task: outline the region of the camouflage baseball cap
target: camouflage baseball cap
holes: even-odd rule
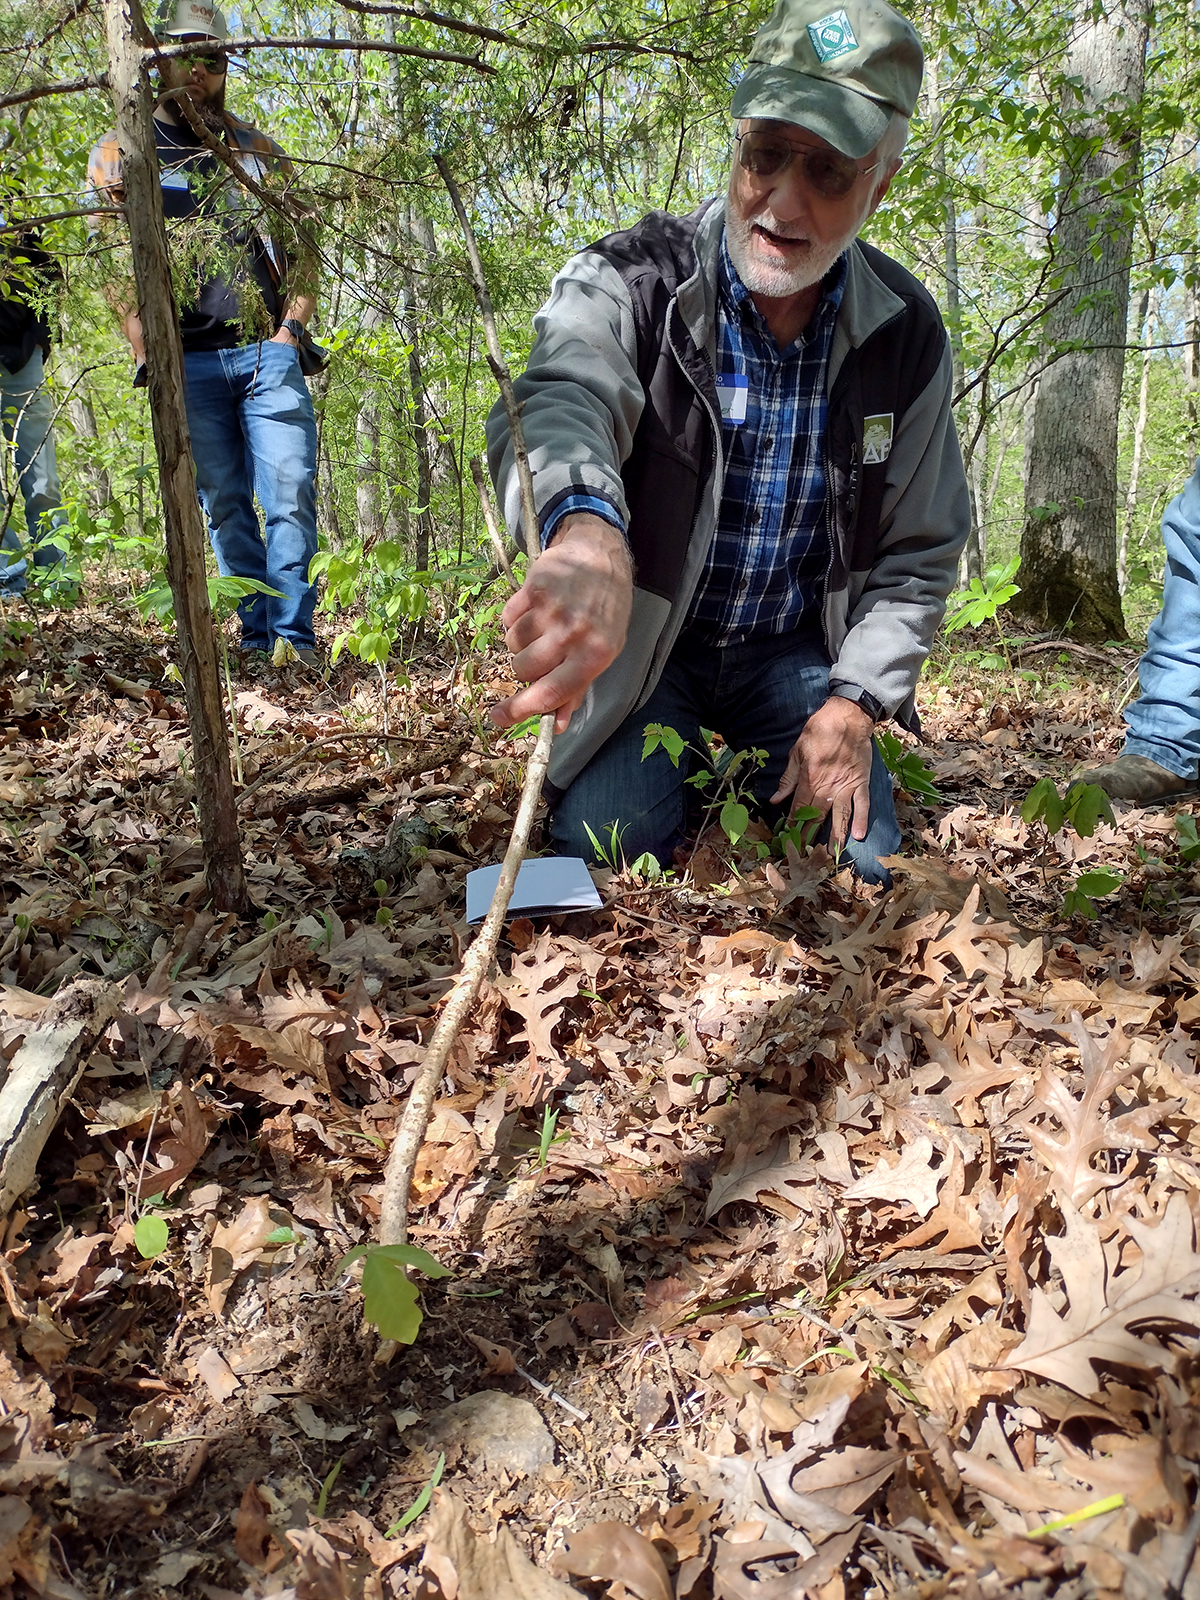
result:
[[[754,37],[749,66],[735,90],[732,109],[735,117],[773,119],[794,123],[814,133],[845,154],[857,159],[871,151],[882,138],[894,111],[910,117],[917,103],[923,72],[923,49],[915,28],[896,10],[879,0],[779,0],[772,15]]]

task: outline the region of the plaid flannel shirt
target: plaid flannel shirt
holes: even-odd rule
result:
[[[721,646],[804,628],[818,630],[830,545],[826,514],[824,446],[828,362],[847,274],[845,255],[830,270],[816,312],[800,338],[781,352],[733,266],[723,236],[720,251],[717,328],[716,379],[722,401],[725,474],[718,527],[686,623],[688,634],[699,642]],[[563,499],[541,530],[543,549],[570,512],[591,512],[625,532],[618,510],[604,497],[580,493]]]
[[[830,550],[827,520],[824,451],[829,356],[848,269],[843,255],[827,275],[818,308],[797,341],[780,350],[734,268],[722,238],[719,266],[716,377],[722,402],[725,475],[718,525],[686,624],[690,637],[718,647],[801,629],[817,629]]]

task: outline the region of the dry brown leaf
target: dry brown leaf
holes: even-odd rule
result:
[[[996,1363],[1021,1340],[1021,1333],[994,1323],[979,1323],[937,1354],[926,1364],[919,1382],[914,1382],[914,1390],[936,1415],[952,1422],[967,1415],[985,1397],[1002,1395],[1010,1391],[1018,1379],[1012,1371],[997,1368]]]
[[[553,1568],[558,1573],[610,1581],[616,1586],[608,1592],[615,1597],[628,1594],[636,1600],[674,1600],[673,1589],[662,1557],[645,1536],[622,1522],[604,1521],[568,1534],[561,1549],[554,1557]]]
[[[751,1088],[743,1090],[732,1105],[720,1106],[705,1117],[726,1135],[725,1152],[714,1176],[705,1212],[706,1221],[733,1198],[748,1198],[760,1191],[788,1181],[811,1181],[815,1174],[802,1163],[777,1162],[780,1154],[786,1154],[786,1142],[778,1137],[784,1129],[792,1127],[806,1115],[790,1096],[760,1092]],[[759,1180],[764,1170],[769,1176]]]
[[[346,1600],[345,1564],[326,1538],[313,1528],[289,1529],[284,1536],[296,1551],[299,1570],[295,1586],[296,1600]]]
[[[222,1403],[241,1387],[240,1381],[214,1346],[207,1346],[197,1356],[193,1364],[196,1375],[204,1381],[213,1397],[218,1403]]]
[[[268,1196],[258,1195],[248,1199],[237,1219],[229,1224],[219,1224],[212,1235],[206,1292],[210,1307],[215,1315],[221,1315],[235,1275],[259,1259],[269,1237],[277,1225],[269,1214]]]
[[[468,1521],[465,1505],[448,1491],[439,1488],[435,1493],[422,1565],[439,1586],[430,1596],[430,1600],[524,1600],[579,1600],[579,1592],[531,1564],[506,1528],[499,1527],[493,1543],[476,1534]]]
[[[843,1192],[846,1200],[880,1199],[910,1203],[925,1218],[936,1206],[938,1187],[951,1170],[946,1164],[934,1170],[931,1165],[934,1149],[932,1139],[925,1135],[921,1135],[906,1145],[896,1162],[890,1163],[882,1158],[872,1171],[859,1178]]]
[[[168,1193],[189,1175],[206,1151],[210,1137],[208,1128],[194,1093],[185,1081],[179,1087],[181,1109],[179,1117],[172,1119],[172,1135],[162,1140],[154,1153],[160,1165],[148,1169],[141,1178],[137,1192],[139,1198]],[[162,1157],[169,1163],[164,1169]]]
[[[251,1481],[245,1488],[234,1522],[235,1531],[234,1548],[238,1559],[255,1568],[269,1572],[279,1565],[286,1553],[277,1540],[267,1518],[268,1507],[255,1482]]]
[[[1033,1287],[1027,1335],[1001,1364],[1035,1373],[1087,1397],[1097,1394],[1101,1383],[1093,1360],[1145,1371],[1173,1370],[1175,1353],[1132,1332],[1132,1325],[1165,1325],[1200,1330],[1200,1305],[1186,1297],[1200,1288],[1200,1256],[1195,1252],[1193,1220],[1186,1195],[1178,1190],[1172,1194],[1156,1227],[1127,1216],[1124,1222],[1141,1252],[1141,1263],[1120,1272],[1111,1267],[1097,1227],[1063,1198],[1060,1203],[1066,1230],[1062,1236],[1047,1238],[1046,1245],[1067,1289],[1070,1309],[1058,1313],[1044,1288]]]
[[[1149,1129],[1180,1107],[1182,1101],[1160,1101],[1113,1117],[1104,1109],[1117,1088],[1136,1070],[1136,1063],[1117,1064],[1127,1055],[1131,1043],[1118,1026],[1109,1034],[1102,1052],[1075,1013],[1072,1030],[1079,1049],[1084,1081],[1084,1093],[1078,1101],[1052,1066],[1043,1069],[1036,1099],[1060,1124],[1061,1135],[1026,1114],[1018,1123],[1053,1176],[1054,1185],[1076,1206],[1083,1206],[1101,1190],[1122,1182],[1121,1173],[1099,1172],[1092,1167],[1092,1158],[1102,1150],[1156,1150],[1157,1142]]]
[[[727,1538],[714,1540],[713,1600],[802,1600],[822,1588],[839,1570],[857,1544],[859,1533],[857,1524],[852,1531],[830,1537],[812,1556],[782,1576],[759,1575],[753,1569],[760,1564],[788,1558],[794,1552],[789,1545],[767,1537],[753,1542],[733,1542]]]
[[[488,1371],[494,1375],[505,1376],[513,1374],[516,1369],[516,1362],[512,1350],[467,1331],[466,1338],[484,1357]]]

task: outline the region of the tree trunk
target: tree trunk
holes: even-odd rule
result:
[[[249,912],[217,664],[216,642],[207,590],[206,537],[197,495],[184,400],[183,359],[162,208],[149,85],[142,65],[141,42],[149,38],[138,0],[104,0],[109,72],[126,197],[125,208],[147,357],[149,396],[166,532],[167,573],[174,600],[179,652],[192,739],[194,776],[208,887],[217,909]]]
[[[964,382],[961,288],[958,253],[958,227],[956,201],[948,180],[944,143],[941,137],[942,116],[939,89],[938,61],[932,57],[926,64],[926,86],[928,113],[933,133],[933,165],[943,188],[943,240],[946,323],[952,358],[952,382],[955,395],[962,390]],[[971,523],[960,566],[960,581],[964,586],[983,572],[976,499],[972,492],[969,496]],[[969,456],[964,463],[970,483],[972,463]]]
[[[328,368],[311,380],[310,386],[318,422],[317,512],[319,526],[336,549],[342,546],[342,536],[330,447],[331,428],[327,414],[328,393],[330,374]]]
[[[74,433],[83,446],[78,453],[77,466],[85,484],[88,507],[94,517],[107,505],[111,498],[111,486],[108,473],[95,449],[99,433],[84,372],[84,363],[79,349],[68,346],[59,346],[58,365],[63,390],[67,394],[66,411]]]
[[[1118,559],[1118,582],[1121,595],[1125,594],[1128,582],[1128,551],[1136,510],[1145,432],[1148,418],[1149,384],[1154,329],[1157,317],[1157,308],[1148,291],[1141,298],[1138,321],[1143,331],[1143,351],[1137,415],[1134,425],[1130,474],[1125,497],[1124,516]]]
[[[1071,625],[1077,639],[1126,638],[1117,579],[1117,432],[1124,365],[1132,225],[1124,211],[1121,187],[1137,181],[1140,113],[1148,22],[1137,0],[1099,15],[1081,0],[1065,70],[1082,85],[1082,109],[1069,91],[1063,111],[1078,158],[1062,167],[1053,239],[1056,278],[1068,291],[1047,318],[1048,364],[1041,377],[1034,406],[1025,485],[1025,518],[1021,547],[1021,592],[1013,607],[1036,625],[1058,631]]]
[[[372,388],[362,396],[356,422],[356,510],[358,535],[366,545],[375,544],[383,535],[383,521],[380,500],[380,430],[377,392]]]

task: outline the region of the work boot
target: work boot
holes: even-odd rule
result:
[[[1184,778],[1146,757],[1124,752],[1111,763],[1079,773],[1073,782],[1099,785],[1114,800],[1144,807],[1200,792],[1200,786],[1195,779]]]

